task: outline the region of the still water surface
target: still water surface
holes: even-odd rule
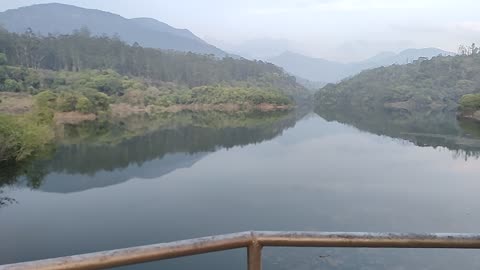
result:
[[[17,201],[0,209],[0,264],[53,257],[249,230],[380,231],[411,232],[480,232],[480,161],[474,156],[444,147],[419,146],[407,140],[370,133],[349,125],[326,120],[313,113],[298,120],[286,120],[254,128],[201,128],[183,125],[127,140],[113,147],[94,145],[83,147],[73,143],[62,146],[45,168],[40,181],[32,186],[22,175],[17,184],[5,186],[3,194]],[[479,251],[445,250],[401,250],[264,248],[264,269],[478,269],[480,265]],[[134,266],[128,269],[245,269],[245,250],[224,252]]]

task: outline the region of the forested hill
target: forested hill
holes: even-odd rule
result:
[[[355,75],[364,70],[370,69],[383,66],[389,66],[395,64],[406,64],[411,62],[420,58],[431,58],[440,55],[446,56],[455,54],[450,52],[435,48],[424,48],[422,49],[407,49],[398,53],[386,52],[381,53],[363,61],[347,63],[343,63],[317,58],[308,57],[297,53],[285,52],[275,57],[266,60],[270,62],[282,67],[287,71],[297,76],[313,81],[331,83],[336,83],[345,78]]]
[[[22,33],[31,28],[36,33],[46,35],[50,33],[57,34],[70,34],[76,29],[83,27],[88,27],[96,35],[106,35],[111,37],[117,35],[121,39],[129,44],[136,42],[145,47],[168,49],[206,54],[212,54],[223,57],[227,54],[223,51],[205,42],[186,29],[178,29],[159,21],[149,18],[144,18],[128,19],[116,14],[93,9],[89,9],[63,4],[51,3],[53,4],[42,4],[24,7],[0,12],[0,24],[11,32]]]
[[[316,105],[326,107],[330,106],[347,108],[352,107],[362,108],[366,111],[370,109],[377,109],[400,110],[412,112],[423,110],[449,110],[453,111],[457,109],[460,98],[465,95],[480,92],[480,56],[477,49],[473,46],[474,50],[467,55],[449,56],[441,56],[435,57],[430,60],[419,60],[407,65],[394,65],[387,67],[383,67],[361,72],[360,74],[337,84],[330,84],[321,89],[315,96]]]
[[[0,163],[25,160],[45,151],[53,139],[54,123],[59,124],[82,121],[120,117],[134,113],[151,114],[189,110],[249,111],[254,110],[272,111],[292,109],[295,100],[299,104],[310,100],[310,93],[297,83],[294,77],[287,74],[280,68],[270,63],[225,57],[221,59],[212,55],[208,55],[144,48],[136,44],[130,45],[116,38],[94,36],[85,28],[69,35],[58,35],[38,36],[31,31],[21,34],[0,30],[0,141],[6,142],[0,146]]]
[[[287,75],[281,68],[269,63],[227,57],[220,59],[213,56],[162,50],[141,47],[137,44],[129,45],[119,39],[102,36],[92,36],[88,30],[84,28],[70,35],[50,36],[38,36],[30,31],[23,34],[10,33],[5,30],[0,30],[0,51],[6,54],[8,61],[8,65],[39,69],[74,71],[79,71],[87,69],[112,69],[123,75],[138,77],[143,77],[155,82],[172,82],[179,85],[191,87],[220,84],[225,85],[247,87],[256,87],[267,90],[275,90],[295,98],[308,96],[308,91],[298,84],[293,76]]]

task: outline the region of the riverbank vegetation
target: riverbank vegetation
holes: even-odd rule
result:
[[[50,142],[53,137],[53,132],[45,121],[40,115],[28,114],[20,116],[0,115],[0,163],[11,161],[22,161],[28,158],[32,155],[38,153],[47,149]]]
[[[88,120],[130,115],[134,113],[157,113],[187,110],[275,110],[292,108],[294,103],[308,100],[308,91],[297,83],[294,77],[287,74],[280,68],[268,63],[227,57],[221,59],[214,56],[144,48],[137,44],[129,45],[114,37],[91,36],[88,29],[82,29],[69,35],[59,35],[37,36],[30,30],[23,34],[10,33],[0,28],[0,142],[0,162],[21,161],[42,150],[52,140],[55,123],[70,124]]]
[[[480,56],[475,48],[471,53],[454,56],[441,56],[435,57],[430,60],[421,59],[407,65],[395,65],[364,71],[353,77],[336,84],[330,84],[323,88],[316,94],[315,99],[317,106],[344,106],[363,107],[367,109],[401,110],[410,112],[439,110],[444,111],[455,111],[459,108],[463,108],[462,101],[465,106],[468,102],[469,108],[473,96],[464,96],[480,93]]]
[[[56,110],[64,112],[75,111],[86,113],[97,113],[108,110],[108,104],[124,102],[132,105],[143,106],[155,105],[161,107],[183,104],[220,104],[224,103],[243,104],[257,104],[266,103],[278,105],[292,105],[292,99],[271,87],[258,87],[239,82],[230,85],[222,84],[199,86],[191,88],[166,82],[149,83],[145,79],[123,76],[111,69],[103,70],[86,70],[77,72],[63,71],[38,70],[18,67],[4,66],[0,71],[0,78],[4,78],[1,89],[6,92],[17,92],[40,96],[50,101],[48,106],[54,106]]]
[[[459,104],[459,108],[461,112],[466,114],[469,113],[475,113],[475,112],[480,110],[480,94],[468,94],[463,96],[460,100]]]
[[[91,36],[88,29],[82,29],[70,35],[50,35],[46,37],[35,35],[31,30],[21,35],[5,31],[0,29],[0,52],[6,53],[3,62],[8,65],[36,69],[77,72],[85,70],[114,70],[123,76],[143,78],[150,83],[155,84],[168,82],[186,88],[210,85],[241,86],[248,88],[271,89],[295,99],[308,98],[308,91],[297,83],[295,77],[288,75],[280,68],[270,63],[227,57],[221,59],[214,56],[146,48],[141,47],[137,44],[129,45],[117,38],[112,38],[105,36]],[[13,84],[11,88],[17,88]]]
[[[284,130],[294,126],[297,120],[303,117],[307,112],[278,111],[272,112],[248,111],[231,112],[209,111],[199,112],[183,111],[176,113],[170,113],[166,112],[153,115],[133,115],[120,119],[109,118],[95,121],[86,121],[75,125],[69,124],[56,126],[56,150],[46,152],[38,158],[12,163],[0,170],[0,192],[3,185],[7,186],[15,183],[29,186],[33,188],[39,187],[46,174],[50,172],[62,172],[71,173],[94,174],[100,170],[113,170],[126,167],[132,164],[140,165],[149,161],[163,158],[167,155],[182,155],[186,153],[193,155],[204,155],[220,148],[228,148],[258,143],[271,139],[281,134]],[[115,178],[115,181],[123,181],[122,178]]]
[[[480,151],[478,137],[474,136],[471,128],[467,131],[464,127],[470,122],[460,118],[468,118],[480,121],[480,55],[476,45],[471,45],[468,50],[462,50],[460,55],[452,56],[437,56],[430,60],[422,59],[406,65],[395,65],[364,71],[356,76],[344,80],[337,84],[330,84],[319,90],[315,95],[315,112],[328,121],[336,121],[354,126],[362,130],[377,134],[406,140],[420,146],[443,147],[456,151],[458,155],[467,158],[472,156],[478,158]]]

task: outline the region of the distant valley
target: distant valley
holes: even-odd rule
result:
[[[308,57],[294,52],[287,51],[277,56],[266,59],[268,61],[283,68],[288,72],[296,76],[307,80],[311,82],[318,82],[316,84],[335,83],[343,79],[357,74],[363,70],[396,64],[404,64],[411,63],[421,57],[431,58],[440,55],[454,55],[454,53],[435,48],[424,48],[422,49],[407,49],[398,53],[390,52],[383,52],[363,61],[348,63],[344,63],[317,58]]]
[[[106,35],[110,37],[116,36],[122,40],[130,44],[138,43],[141,47],[145,47],[215,55],[219,57],[229,56],[238,57],[206,42],[187,29],[179,29],[152,18],[138,18],[128,19],[116,14],[103,11],[62,4],[53,3],[29,6],[0,12],[0,25],[10,32],[23,33],[30,28],[34,33],[43,35],[54,34],[70,34],[76,30],[88,28],[92,35]],[[265,40],[247,42],[235,50],[243,57],[259,59],[270,62],[283,68],[289,73],[296,76],[301,84],[310,89],[317,89],[328,83],[334,83],[358,73],[363,70],[388,65],[409,63],[421,57],[429,58],[439,55],[453,55],[454,53],[435,48],[409,49],[397,53],[391,52],[383,52],[363,61],[346,63],[310,57],[289,51],[290,46],[287,40]],[[268,57],[268,53],[278,55]],[[272,51],[273,46],[278,49]],[[281,54],[281,49],[286,50]]]

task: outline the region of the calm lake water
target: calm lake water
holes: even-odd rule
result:
[[[475,155],[480,142],[468,128],[447,128],[445,134],[410,131],[396,135],[387,125],[377,129],[354,121],[344,124],[310,113],[293,115],[262,116],[251,122],[247,116],[237,123],[231,118],[222,121],[217,117],[210,121],[205,118],[177,122],[174,118],[169,125],[141,136],[119,129],[115,137],[110,133],[90,135],[82,130],[66,128],[63,133],[75,139],[66,139],[51,158],[26,166],[8,177],[17,177],[3,186],[1,195],[17,201],[0,208],[0,264],[9,263],[135,246],[226,233],[255,230],[369,231],[420,232],[455,232],[478,233],[480,226],[480,162]],[[479,251],[451,250],[403,250],[279,248],[264,248],[264,269],[478,269],[480,265]],[[246,269],[246,253],[243,249],[127,267],[134,269]],[[98,133],[99,126],[90,128]]]

